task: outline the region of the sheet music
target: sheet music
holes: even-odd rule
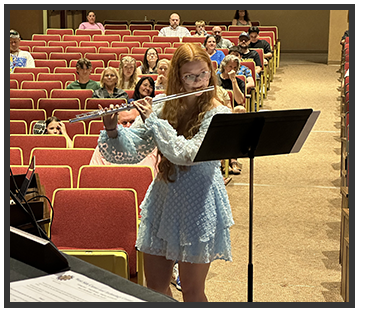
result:
[[[10,302],[143,302],[145,301],[112,288],[109,286],[94,280],[83,275],[72,271],[67,271],[59,273],[10,283]]]

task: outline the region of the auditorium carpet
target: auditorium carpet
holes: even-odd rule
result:
[[[253,249],[253,302],[343,302],[340,292],[341,275],[339,261],[340,233],[340,115],[338,96],[338,65],[327,65],[322,55],[283,54],[263,109],[268,110],[281,110],[311,108],[321,113],[312,131],[300,152],[296,154],[258,157],[254,160]],[[249,159],[238,159],[242,166],[242,174],[233,177],[227,188],[235,224],[231,229],[233,262],[213,261],[206,282],[206,294],[210,302],[247,302],[248,229],[249,221]],[[172,292],[175,299],[182,301],[182,294],[171,285]]]

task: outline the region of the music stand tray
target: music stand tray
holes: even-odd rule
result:
[[[320,113],[311,109],[298,109],[294,110],[263,111],[254,113],[217,114],[213,117],[205,137],[199,150],[193,162],[228,159],[233,158],[250,158],[249,207],[249,250],[248,273],[248,292],[247,296],[248,302],[253,302],[253,270],[252,257],[253,235],[252,231],[253,209],[253,185],[254,157],[295,153],[299,152],[313,127]]]

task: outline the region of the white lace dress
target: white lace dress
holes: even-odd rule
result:
[[[234,224],[228,198],[220,168],[220,161],[211,161],[195,163],[193,161],[202,142],[214,114],[231,112],[226,106],[219,106],[207,112],[203,119],[198,133],[191,139],[186,139],[177,133],[167,121],[158,117],[164,103],[154,104],[152,115],[144,122],[138,117],[134,124],[128,129],[118,125],[118,137],[114,139],[108,137],[106,131],[101,132],[99,140],[99,148],[101,153],[107,161],[122,164],[139,162],[157,146],[166,158],[176,166],[174,178],[176,182],[166,182],[157,178],[152,182],[141,205],[141,221],[136,246],[141,251],[149,254],[164,256],[168,259],[196,263],[207,263],[217,259],[232,260],[229,227]],[[178,166],[190,166],[185,170],[181,170]]]

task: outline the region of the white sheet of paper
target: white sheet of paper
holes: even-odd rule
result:
[[[126,294],[76,272],[69,271],[59,273],[36,278],[19,281],[10,283],[10,301],[13,302],[144,302],[144,300]]]

